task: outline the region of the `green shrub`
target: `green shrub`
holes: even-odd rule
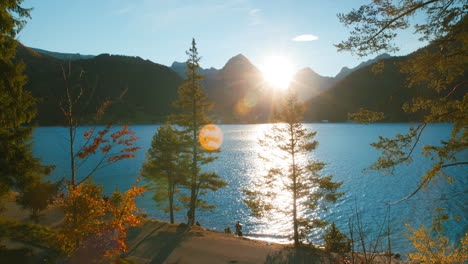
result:
[[[325,240],[325,250],[333,252],[342,253],[349,252],[351,249],[351,242],[344,233],[341,232],[336,226],[334,222],[332,222],[332,223],[326,234],[323,235],[323,239]]]

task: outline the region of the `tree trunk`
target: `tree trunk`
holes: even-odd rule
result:
[[[197,173],[198,175],[197,168],[197,125],[196,114],[197,110],[195,96],[195,73],[196,72],[192,71],[192,99],[193,97],[192,104],[192,126],[193,124],[192,131],[192,171],[191,194],[190,205],[188,213],[188,224],[191,228],[195,223],[196,199],[197,201]]]
[[[74,155],[74,151],[73,132],[73,121],[74,120],[70,119],[69,124],[69,129],[70,147],[70,157],[71,175],[71,184],[74,189],[76,181],[75,178],[75,168]]]
[[[195,189],[194,185],[192,185],[191,192],[191,197],[189,209],[187,216],[188,216],[188,223],[186,223],[190,226],[193,226],[195,223],[195,216],[196,202],[196,198]]]
[[[297,198],[296,191],[294,191],[293,200],[293,212],[294,230],[294,246],[297,247],[300,245],[299,238],[298,228],[297,215],[297,204],[296,206]]]
[[[174,224],[174,219],[173,204],[174,192],[170,182],[168,189],[169,193],[169,207],[170,219],[170,223]]]
[[[298,229],[297,214],[297,179],[295,161],[295,146],[294,129],[290,123],[291,148],[292,158],[292,164],[293,168],[292,173],[293,173],[292,177],[293,181],[293,218],[294,238],[294,246],[297,247],[300,245]]]

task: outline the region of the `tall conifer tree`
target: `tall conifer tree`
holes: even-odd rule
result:
[[[451,132],[441,136],[440,145],[422,145],[422,154],[431,157],[431,167],[422,175],[420,185],[400,201],[405,200],[442,178],[452,183],[457,177],[449,176],[450,167],[466,167],[468,163],[467,155],[463,155],[468,145],[468,96],[466,92],[468,84],[467,76],[468,46],[468,6],[464,0],[432,0],[418,1],[414,0],[396,1],[386,1],[374,0],[367,4],[353,10],[346,14],[338,14],[340,21],[346,26],[353,29],[347,39],[336,45],[339,51],[346,51],[362,56],[388,51],[392,52],[400,49],[394,42],[399,30],[405,30],[414,25],[415,34],[419,35],[421,41],[429,41],[429,46],[412,54],[408,60],[398,64],[400,71],[408,77],[405,85],[409,88],[423,88],[432,94],[434,90],[437,95],[429,97],[422,95],[411,99],[403,105],[403,110],[410,113],[418,112],[424,115],[419,125],[410,127],[406,133],[399,133],[392,137],[380,137],[372,146],[382,153],[370,168],[387,173],[394,173],[396,167],[402,164],[408,164],[412,162],[425,129],[432,123],[453,123]],[[363,123],[374,122],[384,118],[384,113],[377,109],[362,110],[349,116],[356,121]],[[467,192],[466,188],[458,194],[449,196],[456,198],[463,197],[459,194]],[[411,18],[415,16],[421,17],[416,24]],[[395,86],[395,91],[402,88]]]
[[[140,173],[149,183],[150,189],[155,191],[153,198],[157,204],[162,205],[161,208],[169,213],[170,217],[170,222],[174,224],[174,212],[182,209],[175,204],[174,198],[180,194],[180,188],[184,183],[187,176],[187,162],[186,147],[179,134],[171,125],[166,125],[158,128],[157,132],[153,137],[151,147],[147,153],[147,160],[143,165]]]
[[[33,128],[24,125],[32,121],[36,114],[36,105],[37,101],[30,93],[23,90],[26,81],[26,77],[23,73],[25,67],[22,62],[15,62],[14,59],[18,43],[15,38],[25,24],[24,18],[29,18],[30,9],[25,9],[20,6],[22,0],[1,0],[0,5],[0,122],[0,196],[6,193],[12,189],[21,190],[25,189],[28,185],[36,183],[41,177],[50,173],[51,166],[44,166],[40,164],[40,159],[33,157],[30,140]]]
[[[200,198],[200,195],[206,194],[208,190],[215,191],[228,184],[221,180],[219,175],[215,173],[201,172],[201,166],[213,161],[217,158],[212,155],[214,151],[208,151],[201,147],[198,137],[201,129],[206,124],[213,123],[213,120],[207,116],[206,111],[212,108],[213,104],[207,101],[207,96],[202,90],[203,86],[201,82],[204,76],[197,72],[200,68],[199,64],[200,58],[197,51],[195,39],[193,39],[191,48],[186,52],[189,58],[186,63],[188,69],[185,73],[186,77],[183,84],[179,88],[178,92],[179,98],[174,102],[174,106],[179,109],[179,113],[172,116],[173,123],[181,127],[183,131],[184,137],[189,147],[188,153],[190,157],[189,168],[189,175],[185,184],[190,191],[190,196],[187,200],[188,206],[188,226],[194,225],[196,217],[196,209],[212,209],[216,207],[212,205],[208,205],[206,201]]]
[[[262,158],[271,166],[268,173],[253,183],[253,188],[244,191],[247,197],[244,201],[252,211],[253,215],[258,217],[263,216],[265,212],[274,209],[285,213],[290,216],[292,221],[294,245],[299,247],[309,231],[313,228],[326,226],[326,222],[316,218],[308,218],[307,213],[326,208],[326,203],[334,203],[343,193],[336,192],[342,183],[332,181],[332,176],[323,176],[319,175],[320,170],[324,167],[325,163],[307,159],[310,152],[316,148],[318,142],[313,140],[317,132],[308,132],[301,122],[304,110],[303,105],[299,103],[295,91],[289,90],[281,109],[276,116],[276,122],[266,134],[264,139],[260,139],[259,143],[269,156]],[[274,201],[279,193],[285,193],[291,202],[287,208],[279,208],[279,204]]]
[[[410,113],[418,112],[424,115],[418,126],[411,126],[407,132],[399,133],[392,137],[379,136],[378,140],[370,145],[382,153],[370,169],[392,174],[399,165],[411,163],[418,148],[422,149],[421,154],[431,158],[423,161],[431,166],[426,172],[420,175],[420,183],[413,191],[395,203],[409,199],[422,190],[431,188],[430,184],[444,180],[457,188],[437,189],[437,194],[441,194],[441,200],[453,199],[465,204],[467,191],[466,184],[466,169],[468,162],[466,151],[468,144],[468,81],[467,77],[468,45],[468,6],[466,0],[418,0],[388,1],[374,0],[346,14],[338,14],[340,21],[347,27],[351,28],[350,35],[347,39],[336,45],[339,51],[346,51],[362,56],[388,51],[400,50],[395,41],[400,31],[414,27],[414,33],[419,35],[419,40],[430,43],[427,47],[415,52],[405,61],[398,64],[400,71],[407,76],[405,87],[410,88],[421,88],[434,95],[429,97],[423,95],[412,98],[403,104],[403,110]],[[455,214],[462,221],[466,221],[466,210],[457,206],[435,206],[438,213],[434,216],[433,228],[436,232],[427,232],[425,225],[415,231],[411,228],[408,236],[413,243],[416,251],[408,256],[411,260],[435,263],[461,263],[466,255],[466,246],[468,239],[468,233],[462,232],[461,246],[457,248],[443,234],[440,223],[448,219],[448,212]],[[435,123],[448,123],[452,124],[450,133],[440,134],[439,144],[423,145],[420,141],[426,129]],[[368,109],[349,116],[356,121],[366,123],[377,121],[385,117],[380,108]],[[396,92],[402,87],[395,87]]]

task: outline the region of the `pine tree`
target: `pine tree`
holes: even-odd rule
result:
[[[353,28],[348,39],[337,45],[338,50],[351,52],[363,56],[384,51],[395,51],[399,49],[394,43],[398,30],[407,30],[413,23],[412,17],[417,16],[421,22],[414,25],[415,34],[419,34],[421,41],[429,42],[428,46],[412,54],[408,60],[399,64],[400,71],[407,76],[406,88],[422,88],[434,91],[437,95],[429,98],[421,96],[411,99],[402,106],[404,110],[411,113],[418,112],[423,114],[423,118],[418,126],[411,126],[407,132],[397,134],[393,137],[379,137],[378,141],[370,144],[382,153],[370,169],[392,174],[399,165],[412,163],[414,152],[419,145],[426,128],[432,123],[452,123],[451,132],[441,136],[440,145],[422,145],[422,155],[430,157],[431,168],[421,175],[421,181],[416,189],[395,203],[409,199],[423,189],[429,189],[430,184],[442,179],[452,184],[465,175],[450,175],[447,168],[463,166],[461,172],[468,164],[467,155],[464,155],[468,146],[468,101],[466,67],[468,51],[468,21],[466,0],[423,0],[385,1],[375,0],[348,13],[338,15],[342,23]],[[454,263],[459,261],[444,261],[451,258],[447,238],[438,236],[434,240],[423,226],[420,230],[412,231],[410,237],[417,252],[409,256],[412,260],[442,263],[448,262]],[[359,122],[377,121],[383,118],[384,113],[376,113],[377,109],[372,111],[364,110],[350,116]],[[461,180],[461,190],[454,193],[441,194],[449,199],[461,199],[462,204],[467,191]],[[439,219],[433,228],[439,228],[437,223],[444,219]],[[462,243],[466,242],[466,236]]]
[[[38,182],[43,176],[48,175],[53,167],[41,165],[40,159],[34,157],[31,148],[31,135],[34,129],[28,125],[36,115],[36,105],[37,101],[30,93],[23,90],[26,81],[26,77],[23,73],[25,67],[22,62],[15,62],[14,59],[18,42],[14,39],[26,22],[21,18],[29,18],[30,9],[25,9],[20,6],[22,0],[6,0],[0,2],[0,121],[0,197],[12,189],[23,191],[28,186]]]
[[[55,184],[48,181],[39,181],[29,185],[20,195],[17,199],[18,204],[24,208],[30,211],[30,219],[38,223],[41,211],[45,210],[51,202],[51,201],[57,194],[59,190],[60,186],[60,182]]]
[[[373,0],[372,2],[348,13],[338,15],[340,21],[348,27],[353,27],[348,39],[336,45],[339,51],[347,51],[363,56],[384,51],[395,51],[399,49],[393,42],[399,30],[408,29],[412,23],[411,17],[417,15],[426,19],[422,22],[414,25],[415,34],[419,34],[420,40],[430,42],[427,47],[412,54],[408,60],[399,64],[401,71],[408,76],[406,84],[408,88],[424,87],[429,90],[434,90],[439,96],[429,98],[421,97],[413,98],[402,106],[406,112],[420,112],[425,116],[420,124],[409,129],[406,133],[398,134],[393,137],[381,137],[371,145],[382,153],[376,162],[369,168],[393,174],[396,166],[412,162],[413,153],[418,145],[419,141],[427,126],[432,123],[452,123],[453,126],[447,140],[443,140],[439,146],[423,145],[423,155],[431,157],[432,167],[422,176],[419,186],[403,200],[410,198],[420,190],[426,188],[430,182],[435,182],[439,179],[444,178],[451,183],[455,180],[443,170],[450,167],[468,165],[468,161],[463,153],[468,145],[468,95],[465,90],[468,83],[466,76],[466,65],[468,50],[468,22],[466,1],[460,0],[436,0],[418,1],[414,0],[396,1],[387,1]],[[384,113],[362,109],[359,113],[350,115],[355,121],[365,123],[377,121],[384,118]],[[464,192],[449,196],[459,197]]]
[[[170,124],[163,126],[159,127],[157,132],[153,137],[151,147],[147,153],[147,160],[143,165],[140,174],[149,184],[149,189],[155,191],[153,198],[157,204],[161,205],[161,208],[170,214],[170,222],[174,224],[174,212],[182,209],[174,204],[174,199],[176,195],[180,195],[180,188],[184,183],[187,176],[188,159],[184,152],[186,152],[186,148],[178,132]]]
[[[322,235],[325,242],[325,250],[332,252],[343,253],[348,252],[351,250],[350,239],[348,239],[346,235],[337,228],[335,222],[332,222],[326,234]]]
[[[326,163],[310,160],[307,155],[318,146],[318,142],[313,140],[317,132],[308,132],[301,122],[304,110],[303,105],[299,103],[296,93],[289,90],[282,108],[276,117],[276,122],[266,134],[264,139],[260,139],[259,143],[268,154],[269,158],[263,157],[265,161],[271,164],[269,172],[254,183],[254,188],[249,190],[243,190],[247,197],[243,200],[251,210],[254,216],[261,217],[267,211],[276,209],[286,213],[291,217],[293,230],[294,245],[299,246],[311,229],[325,226],[326,222],[316,218],[308,220],[305,214],[326,208],[326,203],[333,203],[344,193],[336,192],[342,183],[332,181],[332,176],[320,176],[319,173]],[[286,192],[291,202],[287,208],[278,208],[278,204],[275,204],[275,197],[282,192]]]
[[[203,86],[201,82],[204,76],[197,73],[200,68],[199,64],[200,58],[196,46],[195,40],[193,38],[191,48],[186,52],[189,58],[186,63],[188,69],[185,73],[186,77],[183,84],[179,88],[178,92],[179,98],[173,105],[179,109],[179,113],[172,116],[173,123],[181,127],[184,135],[184,140],[186,140],[189,147],[187,154],[190,156],[189,167],[190,172],[186,182],[186,186],[190,192],[190,196],[187,200],[188,206],[188,226],[194,225],[196,217],[196,209],[211,209],[216,208],[212,205],[208,205],[206,201],[199,197],[204,194],[209,190],[215,191],[228,184],[221,180],[219,175],[215,173],[201,172],[201,165],[207,164],[217,159],[212,155],[214,151],[208,151],[201,147],[199,143],[198,136],[201,129],[204,125],[214,122],[207,116],[206,111],[212,108],[213,104],[206,101],[207,96],[202,90]]]

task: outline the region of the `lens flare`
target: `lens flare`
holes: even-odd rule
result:
[[[222,144],[223,140],[223,134],[221,129],[217,126],[213,124],[208,124],[210,125],[206,125],[200,130],[199,135],[199,142],[202,147],[206,150],[209,151],[213,151],[219,149]]]
[[[235,114],[237,114],[239,116],[244,116],[250,113],[252,109],[256,106],[257,102],[257,97],[253,94],[250,91],[246,96],[237,102],[234,107]]]

